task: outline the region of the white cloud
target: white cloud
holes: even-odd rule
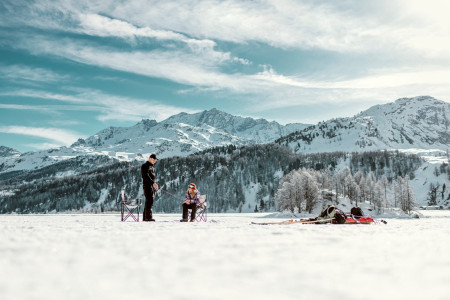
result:
[[[97,90],[81,88],[76,89],[72,88],[72,95],[34,90],[29,89],[4,92],[0,93],[0,96],[18,96],[58,101],[76,105],[38,105],[40,104],[32,105],[0,104],[0,108],[22,110],[36,110],[46,112],[69,111],[94,111],[99,113],[98,119],[102,121],[114,120],[125,121],[138,121],[149,118],[161,121],[175,114],[182,112],[192,113],[198,111],[186,108],[170,105],[165,105],[153,100],[146,100],[123,97],[107,94]]]
[[[85,14],[81,13],[78,17],[80,21],[80,29],[75,29],[76,31],[94,36],[131,38],[136,37],[143,37],[152,38],[163,41],[173,41],[184,42],[194,49],[203,49],[207,48],[212,49],[217,45],[214,41],[206,39],[194,39],[182,34],[167,30],[156,30],[149,27],[138,27],[126,21],[115,19],[96,14],[90,13]]]
[[[62,146],[61,144],[49,143],[32,143],[30,144],[26,144],[23,146],[29,147],[33,149],[40,150],[45,150],[58,148]]]
[[[194,37],[204,37],[208,39],[230,41],[243,44],[249,41],[255,41],[283,48],[313,48],[344,52],[371,52],[383,50],[390,51],[418,51],[422,53],[441,49],[440,54],[444,55],[444,49],[449,50],[448,37],[449,23],[447,13],[450,5],[445,0],[433,0],[425,2],[421,0],[399,0],[370,2],[364,1],[307,1],[273,0],[249,1],[211,1],[195,0],[182,2],[174,0],[160,1],[142,1],[124,2],[112,10],[108,8],[116,1],[109,1],[101,8],[86,4],[91,10],[104,12],[113,17],[142,27],[161,28],[168,31],[181,33]]]
[[[357,101],[392,100],[398,97],[429,94],[445,100],[450,96],[449,78],[450,34],[445,1],[431,0],[425,4],[418,0],[379,1],[372,3],[365,1],[291,1],[287,0],[247,1],[152,1],[142,0],[122,2],[107,0],[97,3],[85,0],[80,2],[62,1],[57,2],[43,0],[26,9],[37,18],[28,18],[21,22],[42,28],[49,28],[103,37],[117,37],[141,41],[147,38],[159,41],[157,50],[129,50],[111,48],[83,40],[69,38],[54,40],[43,35],[21,36],[10,46],[28,50],[35,55],[54,55],[85,64],[165,79],[189,86],[183,91],[221,91],[235,93],[254,102],[257,109],[276,106],[289,106],[315,102],[332,103]],[[380,70],[368,70],[366,65],[359,66],[365,76],[357,78],[349,76],[346,66],[342,66],[342,79],[315,80],[311,77],[289,76],[268,68],[259,73],[249,74],[239,73],[227,74],[220,69],[226,63],[238,62],[245,65],[252,63],[244,58],[233,57],[232,53],[217,50],[217,41],[230,41],[244,45],[253,41],[281,48],[319,49],[351,55],[356,52],[370,54],[366,59],[371,61],[373,55],[387,55],[389,61],[401,56],[411,56],[405,68],[400,61],[398,69],[389,69],[381,64]],[[129,120],[149,116],[159,120],[168,112],[174,113],[183,110],[164,104],[155,111],[159,102],[117,97],[93,91],[84,90],[71,95],[39,93],[45,98],[85,105],[90,100],[100,107],[102,120],[120,119]],[[109,100],[112,106],[103,101],[102,96]],[[61,16],[60,24],[53,16]],[[16,16],[15,23],[20,22]]]
[[[216,66],[217,62],[205,60],[200,56],[179,51],[145,51],[123,52],[103,47],[93,47],[88,44],[84,45],[76,45],[70,41],[57,45],[51,41],[31,40],[34,45],[38,45],[33,52],[37,54],[53,53],[78,62],[159,78],[163,78],[179,83],[195,87],[200,91],[225,91],[250,96],[258,100],[257,109],[297,105],[316,102],[333,103],[357,101],[392,100],[408,95],[414,96],[427,94],[436,96],[444,100],[450,95],[449,72],[445,68],[435,69],[431,66],[422,71],[412,68],[405,70],[382,69],[370,71],[373,75],[345,80],[328,79],[327,81],[317,81],[307,77],[287,76],[276,72],[273,68],[267,67],[261,72],[251,75],[237,73],[231,74],[222,73]],[[94,102],[97,106],[101,102],[103,113],[100,120],[120,119],[127,120],[135,120],[144,116],[140,114],[141,111],[148,112],[158,103],[154,101],[147,105],[140,101],[133,105],[119,105],[123,103],[134,103],[134,100],[121,98],[85,90],[75,96],[67,95],[55,95],[51,93],[41,93],[44,98],[85,104],[95,98]],[[106,103],[102,99],[119,103],[114,109]],[[152,113],[155,119],[168,115],[164,113],[160,114]],[[168,106],[166,110],[162,107],[161,111],[173,111],[174,107]],[[36,96],[35,92],[26,92],[31,96]],[[140,110],[139,106],[147,108]]]
[[[0,108],[2,109],[21,110],[34,110],[43,111],[48,109],[37,106],[33,105],[29,105],[11,104],[0,104]],[[8,95],[4,93],[3,93],[3,95]],[[2,95],[1,93],[0,96]]]
[[[4,133],[13,134],[24,135],[42,138],[50,140],[54,142],[59,146],[64,145],[69,145],[76,141],[81,135],[73,131],[56,128],[29,127],[25,126],[0,126],[0,132]]]
[[[244,44],[250,41],[255,41],[282,48],[310,48],[344,52],[359,52],[396,51],[398,55],[408,51],[416,51],[422,55],[431,55],[448,58],[450,47],[448,36],[450,25],[448,14],[450,3],[445,0],[397,0],[361,1],[262,0],[252,1],[229,0],[225,1],[213,0],[207,1],[201,0],[179,1],[137,0],[133,1],[105,0],[100,3],[84,0],[74,2],[65,0],[56,1],[42,0],[31,4],[17,3],[21,13],[17,14],[18,9],[13,7],[5,12],[6,20],[0,22],[4,26],[23,24],[39,28],[75,31],[98,36],[141,37],[197,43],[210,47],[215,44],[214,40],[230,41]]]
[[[51,70],[45,69],[46,68],[31,67],[24,65],[12,65],[8,66],[0,65],[0,77],[10,80],[24,80],[41,82],[50,83],[66,81],[70,76],[59,74]]]
[[[313,81],[293,76],[285,76],[277,73],[271,68],[266,68],[263,72],[258,73],[254,77],[258,79],[282,85],[304,88],[325,89],[377,89],[397,87],[412,85],[450,85],[450,70],[435,70],[417,71],[415,70],[399,72],[399,70],[373,70],[374,75],[342,81],[337,80],[321,81]]]

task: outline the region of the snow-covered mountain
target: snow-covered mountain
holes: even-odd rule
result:
[[[85,140],[81,139],[71,146],[75,147],[80,146],[98,148],[106,147],[108,151],[123,152],[157,152],[163,157],[200,151],[213,146],[232,144],[241,145],[266,143],[297,130],[305,128],[309,125],[301,124],[289,124],[285,126],[262,119],[245,118],[231,115],[215,109],[194,114],[181,113],[173,116],[159,123],[154,120],[144,120],[132,127],[124,128],[110,127]]]
[[[392,103],[374,106],[352,117],[335,119],[323,122],[281,138],[276,141],[281,144],[287,145],[296,152],[311,153],[320,152],[343,151],[349,152],[354,151],[359,152],[363,151],[389,149],[437,149],[447,151],[450,147],[450,103],[444,102],[428,96],[422,96],[411,98],[401,98]]]
[[[12,148],[7,147],[3,146],[0,146],[0,158],[12,157],[16,157],[20,155],[20,152]]]
[[[283,126],[276,122],[270,122],[264,119],[245,118],[225,113],[216,109],[193,114],[181,113],[160,122],[153,120],[144,120],[131,127],[109,127],[86,139],[80,139],[71,146],[35,152],[30,152],[20,155],[0,157],[0,174],[8,172],[26,170],[33,170],[48,166],[58,162],[79,156],[92,155],[98,155],[107,156],[119,160],[143,159],[151,153],[157,153],[159,158],[174,156],[184,156],[213,147],[231,144],[239,146],[272,142],[278,138],[309,126],[305,124],[290,124]]]

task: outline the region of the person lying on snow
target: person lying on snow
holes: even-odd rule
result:
[[[197,205],[200,201],[200,192],[196,189],[196,185],[192,182],[189,186],[185,196],[185,200],[183,204],[182,203],[183,209],[182,220],[181,218],[180,222],[188,222],[188,209],[192,209],[191,215],[190,222],[194,222],[197,208]]]
[[[348,215],[339,209],[332,205],[328,205],[325,209],[324,208],[319,216],[320,217],[309,219],[317,224],[331,223],[334,224],[369,224],[374,222],[374,219],[365,215],[360,207],[353,207]],[[381,222],[386,224],[385,220],[381,220]]]
[[[344,224],[346,221],[346,214],[342,211],[334,206],[330,204],[330,205],[322,210],[321,214],[316,218],[309,219],[312,221],[317,221],[316,223],[320,224],[323,223]]]

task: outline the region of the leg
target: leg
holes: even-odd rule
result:
[[[183,206],[182,221],[187,221],[188,219],[188,213],[189,205],[185,203],[183,203],[182,208]]]
[[[152,217],[152,208],[154,200],[153,188],[144,188],[144,194],[146,199],[145,204],[143,216],[143,221],[154,221],[154,219]]]
[[[197,206],[198,205],[194,203],[193,205],[192,203],[190,208],[192,209],[191,215],[191,219],[190,220],[191,222],[195,221]]]

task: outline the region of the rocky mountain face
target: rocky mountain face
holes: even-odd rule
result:
[[[293,133],[279,139],[275,142],[286,145],[298,153],[307,153],[341,151],[354,151],[358,152],[372,150],[395,149],[437,149],[447,151],[450,147],[450,104],[428,96],[410,98],[401,98],[392,103],[374,106],[352,117],[346,118],[332,119]]]
[[[309,125],[301,124],[289,124],[285,126],[262,119],[245,118],[231,115],[215,109],[194,114],[181,113],[173,116],[159,123],[154,120],[144,120],[132,127],[124,128],[110,127],[85,140],[81,139],[71,147],[84,146],[97,148],[106,146],[113,149],[117,152],[134,150],[160,153],[161,157],[174,156],[164,154],[171,148],[172,153],[181,155],[186,152],[199,151],[212,147],[230,144],[239,145],[258,144],[271,142],[280,137],[297,130],[305,128]]]
[[[0,146],[0,157],[7,158],[5,157],[10,157],[19,156],[20,154],[20,152],[12,148],[6,147],[4,146]]]
[[[295,131],[303,129],[310,125],[300,124],[289,124],[285,126],[262,119],[245,118],[225,113],[215,109],[194,114],[180,113],[160,122],[153,120],[144,120],[131,127],[109,127],[86,139],[80,139],[69,147],[64,147],[12,156],[0,156],[0,174],[35,170],[67,160],[85,156],[105,156],[118,161],[146,160],[149,154],[156,152],[159,158],[178,156],[184,156],[213,147],[233,144],[237,146],[257,144],[272,142],[276,139]]]

